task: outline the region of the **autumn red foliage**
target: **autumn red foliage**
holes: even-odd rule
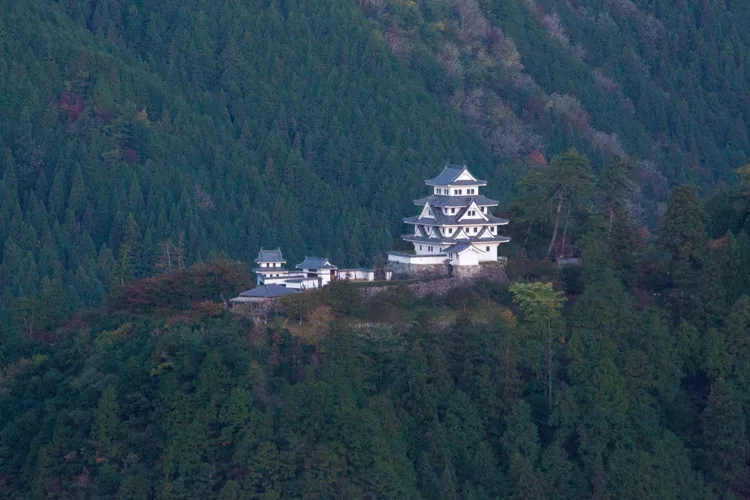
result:
[[[64,91],[59,99],[58,106],[60,110],[67,111],[69,123],[73,123],[79,119],[85,108],[85,102],[83,97],[70,91]]]
[[[108,297],[107,308],[111,310],[128,310],[132,312],[144,312],[156,309],[185,310],[190,309],[194,303],[207,300],[227,300],[250,285],[251,281],[248,271],[242,263],[225,260],[217,260],[205,263],[197,263],[187,269],[182,269],[127,283]]]

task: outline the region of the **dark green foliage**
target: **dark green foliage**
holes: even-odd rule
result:
[[[197,0],[169,4],[148,0],[83,0],[42,3],[24,0],[0,7],[0,260],[2,317],[9,330],[24,332],[25,315],[11,314],[16,299],[42,300],[43,278],[61,282],[67,310],[98,306],[112,286],[218,255],[249,261],[259,246],[281,245],[292,262],[307,253],[325,254],[341,265],[377,264],[402,230],[401,219],[421,190],[421,182],[446,160],[469,163],[476,174],[490,181],[490,195],[507,204],[525,167],[575,147],[589,156],[594,171],[604,171],[602,186],[609,221],[623,219],[621,197],[629,190],[651,229],[657,226],[658,203],[666,199],[668,185],[691,181],[706,189],[720,180],[733,180],[732,170],[748,160],[748,78],[747,7],[739,4],[674,5],[667,2],[607,2],[584,6],[556,0],[538,3],[468,1],[452,6],[443,1],[350,1],[328,4],[308,0],[203,3]],[[713,206],[734,216],[711,226],[712,237],[747,226],[748,206],[728,197]],[[553,233],[549,217],[530,216],[515,228],[524,247]],[[586,223],[584,210],[570,217],[569,232],[578,234]],[[557,243],[561,254],[575,253],[564,239]],[[35,322],[42,331],[54,325]]]
[[[0,40],[0,137],[0,300],[3,313],[14,311],[13,302],[21,297],[43,301],[43,278],[62,283],[65,310],[99,306],[104,294],[114,286],[220,255],[249,262],[260,247],[280,245],[293,266],[304,255],[326,255],[340,266],[373,265],[402,231],[402,218],[428,177],[447,160],[466,161],[484,178],[494,169],[491,153],[454,112],[440,104],[425,88],[421,79],[394,59],[354,2],[325,5],[307,0],[282,5],[260,1],[222,4],[101,1],[41,3],[26,1],[0,7],[4,35]],[[12,330],[24,331],[25,315],[13,314]],[[42,331],[55,325],[36,322],[34,329]],[[498,193],[509,194],[511,186],[498,184]]]
[[[579,2],[310,1],[178,2],[103,0],[21,1],[0,4],[0,409],[0,498],[597,498],[746,498],[750,493],[747,452],[750,405],[750,169],[742,167],[737,186],[721,186],[704,204],[698,197],[748,159],[747,7],[735,3]],[[445,161],[467,162],[506,206],[519,183],[517,200],[509,206],[516,251],[507,269],[513,285],[487,280],[461,285],[441,297],[420,297],[404,283],[366,299],[352,283],[339,283],[283,301],[277,318],[259,324],[225,311],[226,299],[250,284],[246,265],[260,246],[282,246],[292,266],[305,254],[325,254],[340,265],[378,264],[403,228],[401,222],[429,176]],[[686,182],[700,186],[675,188],[659,225],[660,206],[672,186]],[[552,260],[557,256],[582,258],[566,268]]]
[[[710,328],[700,315],[673,328],[659,308],[641,310],[621,280],[609,250],[611,238],[604,230],[588,234],[582,243],[583,265],[574,304],[557,309],[560,296],[551,288],[528,284],[509,287],[523,303],[520,321],[508,314],[513,298],[506,285],[483,281],[451,291],[444,299],[415,297],[407,287],[394,287],[361,303],[346,297],[346,284],[309,294],[310,307],[337,311],[335,320],[310,342],[289,334],[282,321],[254,326],[240,316],[202,312],[153,294],[160,315],[132,315],[116,310],[87,318],[88,327],[61,333],[56,345],[26,344],[23,357],[6,364],[0,383],[0,477],[6,496],[32,490],[36,496],[147,498],[151,496],[242,498],[358,497],[401,498],[673,498],[677,499],[740,498],[747,493],[748,344],[750,301],[742,295],[727,313],[715,315]],[[386,312],[391,325],[362,323],[372,308]],[[450,324],[435,322],[433,315],[458,314]],[[505,313],[488,321],[486,313],[499,308]],[[163,274],[166,281],[196,269]],[[452,302],[462,295],[473,299],[458,306]],[[554,391],[548,391],[548,370],[553,376]],[[289,320],[297,329],[297,309]],[[128,284],[146,286],[152,278]]]

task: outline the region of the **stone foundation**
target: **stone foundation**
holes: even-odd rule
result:
[[[392,261],[388,263],[387,269],[393,272],[393,279],[419,279],[443,277],[450,277],[460,280],[468,280],[486,277],[501,281],[507,281],[507,276],[505,271],[506,259],[490,262],[483,262],[476,266],[453,266],[446,264],[411,264]]]
[[[387,267],[393,274],[393,279],[420,279],[433,277],[448,276],[451,270],[447,264],[411,264],[389,261]]]
[[[396,262],[389,262],[388,269],[392,271],[394,279],[416,279],[435,278],[430,280],[406,285],[413,291],[417,297],[423,297],[430,294],[443,295],[451,288],[465,280],[472,280],[482,278],[486,278],[507,283],[508,279],[505,271],[506,259],[495,262],[483,262],[476,266],[458,266],[454,268],[448,265],[413,265]],[[388,289],[387,287],[367,287],[363,289],[363,294],[368,297]]]
[[[479,265],[474,266],[457,266],[453,268],[453,272],[452,276],[458,280],[464,280],[473,279],[481,276],[483,268]]]

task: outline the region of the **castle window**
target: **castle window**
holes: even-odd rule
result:
[[[490,247],[488,245],[486,248],[487,253],[488,252],[490,251]]]
[[[485,213],[487,213],[487,207],[482,207],[482,211]]]
[[[475,214],[476,214],[474,210],[470,210],[469,212],[468,210],[468,215],[471,216],[475,216]]]

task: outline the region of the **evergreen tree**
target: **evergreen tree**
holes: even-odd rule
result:
[[[109,384],[100,397],[92,429],[92,439],[100,446],[102,451],[108,455],[115,454],[117,448],[116,443],[120,427],[120,410],[114,385]]]

